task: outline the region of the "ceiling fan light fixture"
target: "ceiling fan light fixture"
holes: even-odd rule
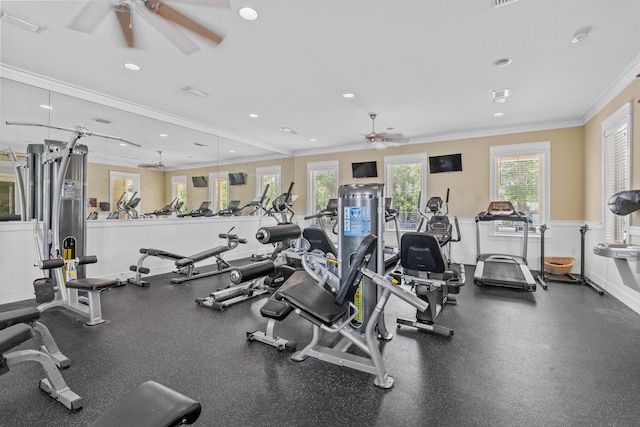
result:
[[[253,21],[257,19],[258,18],[258,14],[256,10],[252,8],[248,7],[243,7],[238,10],[238,13],[241,18],[248,21]]]

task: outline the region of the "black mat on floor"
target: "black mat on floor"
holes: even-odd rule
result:
[[[458,306],[447,306],[438,320],[456,331],[451,340],[405,327],[396,331],[395,317],[413,317],[414,310],[395,298],[388,306],[386,325],[396,336],[381,346],[387,369],[397,382],[392,390],[378,390],[373,384],[373,376],[311,359],[297,364],[272,347],[246,340],[246,332],[264,328],[266,322],[258,312],[265,299],[256,299],[219,312],[195,305],[195,297],[203,297],[226,280],[226,274],[179,285],[169,283],[170,275],[153,277],[149,288],[128,285],[103,294],[103,315],[107,323],[88,328],[76,314],[57,308],[44,312],[42,319],[73,364],[62,373],[71,389],[84,398],[84,409],[73,415],[38,389],[41,373],[36,364],[19,364],[0,377],[1,426],[84,426],[143,381],[153,379],[200,401],[203,408],[198,426],[317,426],[340,425],[379,426],[469,425],[500,426],[637,425],[640,415],[640,316],[609,295],[599,296],[587,287],[550,283],[549,290],[530,293],[514,289],[473,285],[473,267],[467,267],[468,282],[458,296]],[[311,335],[310,324],[293,314],[277,327],[277,334],[306,345]],[[35,305],[35,300],[2,306],[0,310]]]

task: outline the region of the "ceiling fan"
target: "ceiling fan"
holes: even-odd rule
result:
[[[179,27],[185,28],[217,44],[222,41],[223,36],[207,28],[171,7],[164,0],[95,0],[87,3],[69,26],[69,28],[87,33],[91,33],[106,16],[113,12],[117,17],[120,29],[128,47],[135,47],[133,11],[143,18],[185,54],[191,54],[200,49]],[[229,8],[229,0],[170,0],[179,3],[190,3],[209,6],[224,7]]]
[[[165,166],[161,159],[162,153],[162,151],[158,150],[160,151],[157,151],[159,155],[159,159],[158,161],[154,163],[138,164],[138,167],[146,169],[154,169],[163,170]]]
[[[375,113],[370,113],[369,115],[372,120],[372,132],[366,135],[365,134],[365,139],[372,145],[377,149],[381,149],[386,148],[387,145],[397,145],[406,143],[410,140],[400,133],[389,134],[391,133],[375,133],[375,119],[378,115]]]

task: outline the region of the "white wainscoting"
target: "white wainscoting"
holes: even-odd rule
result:
[[[255,239],[255,232],[259,227],[275,225],[275,219],[268,217],[234,217],[230,218],[183,218],[124,220],[111,221],[105,220],[89,221],[87,229],[87,253],[97,255],[99,263],[87,266],[87,273],[90,277],[127,279],[135,274],[128,270],[130,265],[136,264],[141,247],[150,247],[186,255],[193,254],[212,247],[225,244],[218,234],[227,232],[230,227],[235,226],[234,233],[248,240],[248,244],[242,245],[224,255],[224,259],[231,260],[247,257],[254,253],[263,254],[272,250],[272,245],[260,245]],[[44,275],[35,265],[37,260],[32,223],[0,223],[0,242],[2,249],[0,263],[3,279],[0,283],[0,304],[33,298],[32,281]],[[587,222],[590,228],[585,237],[585,269],[587,277],[635,311],[640,313],[640,293],[624,284],[612,259],[593,254],[593,246],[603,240],[601,224]],[[545,256],[568,256],[578,259],[572,271],[579,274],[580,256],[580,237],[579,228],[586,222],[578,221],[551,221],[545,236]],[[451,245],[451,257],[456,262],[475,265],[477,252],[475,220],[471,219],[459,219],[462,241]],[[501,253],[522,255],[522,238],[492,235],[488,221],[481,224],[481,252],[486,253]],[[539,236],[530,235],[528,247],[528,263],[533,270],[539,269],[540,243]],[[154,275],[173,271],[174,265],[171,261],[151,257],[144,261]],[[629,234],[631,243],[640,243],[640,228],[630,227]],[[396,246],[395,232],[385,232],[385,243]],[[301,228],[312,222],[298,219]],[[632,270],[637,272],[637,266],[632,265]],[[206,260],[198,265],[206,265]]]
[[[102,219],[87,222],[87,254],[98,256],[98,264],[87,265],[87,277],[126,279],[135,275],[128,267],[137,263],[140,248],[156,248],[188,256],[213,247],[226,244],[226,240],[221,239],[217,236],[235,226],[233,233],[247,239],[248,243],[239,245],[236,249],[224,254],[224,259],[231,260],[247,257],[254,253],[263,254],[269,252],[274,248],[270,245],[263,245],[257,242],[255,235],[258,227],[275,225],[276,221],[270,217],[233,217],[229,218],[183,218],[120,220],[110,220]],[[38,260],[33,237],[33,223],[11,222],[0,223],[0,239],[3,254],[0,258],[0,266],[3,276],[0,286],[0,304],[34,298],[32,283],[36,278],[43,277],[44,273],[34,266]],[[173,261],[150,257],[144,262],[151,270],[151,274],[160,274],[175,270]],[[197,264],[204,265],[215,263],[215,257]]]

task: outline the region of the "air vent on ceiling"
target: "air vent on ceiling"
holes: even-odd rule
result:
[[[94,118],[93,120],[96,122],[106,124],[110,124],[111,122],[111,121],[106,119],[100,118]]]
[[[194,145],[201,147],[208,147],[208,145],[197,142],[194,142]]]
[[[511,93],[510,89],[503,89],[499,90],[496,90],[491,93],[491,96],[493,103],[503,103],[507,100],[506,99]]]
[[[507,5],[515,2],[519,0],[491,0],[491,7],[494,8],[495,8]]]

